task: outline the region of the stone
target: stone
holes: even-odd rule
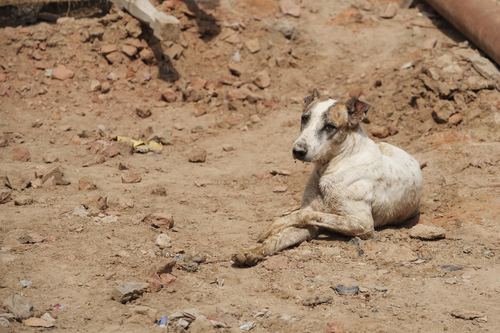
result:
[[[168,102],[170,103],[175,102],[177,98],[177,94],[171,89],[165,89],[161,94],[164,99]]]
[[[263,89],[269,87],[270,83],[270,78],[266,70],[264,70],[262,71],[257,73],[256,77],[254,81],[254,82],[259,88]]]
[[[114,51],[116,52],[112,52],[106,55],[106,59],[112,64],[119,63],[117,64],[121,64],[124,60],[123,56],[120,52]]]
[[[43,155],[43,161],[46,163],[53,163],[59,161],[59,158],[53,154],[49,153],[47,153]]]
[[[105,93],[109,92],[111,88],[111,84],[108,82],[103,82],[101,85],[101,93],[105,94]]]
[[[279,4],[280,4],[280,8],[283,13],[297,18],[300,17],[301,10],[299,6],[290,0],[281,0]]]
[[[161,249],[170,248],[172,247],[172,240],[168,235],[164,234],[159,234],[155,242],[155,244],[159,246]]]
[[[246,40],[245,45],[250,52],[251,53],[255,53],[259,51],[260,51],[260,47],[259,40],[255,38],[255,39]]]
[[[447,123],[450,116],[456,112],[454,107],[452,103],[450,101],[444,100],[439,100],[435,106],[431,114],[436,123],[441,124]]]
[[[232,151],[234,150],[233,146],[229,144],[225,144],[222,146],[222,150],[227,152]]]
[[[199,90],[204,88],[207,82],[206,80],[199,77],[193,76],[195,77],[191,77],[191,83],[192,87]]]
[[[142,177],[137,173],[133,173],[135,172],[128,171],[121,174],[122,183],[137,183],[141,181],[142,179]]]
[[[167,286],[176,284],[178,281],[178,279],[176,277],[171,274],[167,274],[169,273],[165,274],[161,274],[160,277],[160,278],[162,282],[163,286]]]
[[[255,114],[255,115],[250,116],[250,121],[253,123],[258,123],[262,120],[261,119],[258,115]]]
[[[110,145],[100,151],[99,154],[107,158],[111,158],[116,156],[120,153],[119,149],[115,146],[114,145]]]
[[[240,76],[241,74],[245,72],[245,70],[242,65],[238,64],[228,64],[228,68],[232,74],[236,76]]]
[[[143,275],[148,275],[148,276],[154,273],[158,274],[160,276],[164,274],[170,274],[177,263],[177,260],[172,258],[163,258],[145,270],[145,274]]]
[[[469,58],[477,72],[485,78],[490,80],[494,80],[498,87],[500,84],[500,71],[495,64],[491,62],[488,58],[483,57],[476,53]]]
[[[379,138],[386,138],[390,133],[388,128],[384,126],[379,126],[377,127],[376,127],[371,130],[372,135]]]
[[[8,140],[4,137],[3,137],[1,138],[0,139],[0,147],[7,147],[9,144]]]
[[[45,320],[38,318],[32,317],[23,321],[24,326],[35,327],[52,327],[55,325]]]
[[[42,188],[49,190],[53,190],[55,188],[56,184],[55,177],[53,176],[51,177],[50,177],[46,180],[43,183]]]
[[[28,232],[26,235],[27,237],[28,243],[35,244],[35,243],[39,243],[43,242],[44,238],[40,235],[36,233],[32,232]]]
[[[234,89],[228,92],[227,96],[228,96],[230,100],[245,100],[250,93],[251,92],[247,89],[245,88],[241,88],[239,89]]]
[[[146,282],[150,285],[149,286],[148,292],[157,292],[161,290],[163,284],[160,278],[156,272],[152,273],[146,278]]]
[[[119,77],[116,73],[112,72],[108,74],[107,79],[113,81],[115,81],[119,79]]]
[[[64,80],[73,78],[75,73],[72,71],[68,69],[63,65],[58,65],[53,71],[51,76],[53,79]]]
[[[122,48],[122,52],[128,56],[131,57],[135,56],[138,52],[138,49],[136,47],[129,45],[123,45]]]
[[[134,152],[133,142],[129,141],[118,141],[115,145],[115,146],[118,150],[121,156],[129,156],[133,154]]]
[[[85,178],[81,178],[78,183],[78,189],[83,191],[90,190],[95,190],[97,189],[97,185],[95,181],[90,181]]]
[[[135,38],[140,37],[138,36],[142,34],[142,31],[141,26],[139,21],[135,19],[131,19],[126,25],[125,27],[130,36],[134,37]],[[129,2],[129,4],[132,4],[132,2]]]
[[[458,113],[457,113],[453,115],[448,119],[448,123],[452,124],[453,125],[457,125],[461,122],[463,118],[462,114]]]
[[[344,333],[344,325],[342,322],[338,321],[334,321],[332,322],[328,322],[327,325],[325,332],[326,333]]]
[[[3,82],[0,86],[0,96],[5,96],[7,93],[10,87],[11,87],[10,84]]]
[[[105,45],[101,47],[101,54],[105,56],[111,53],[119,51],[115,45]]]
[[[398,134],[396,133],[400,133],[399,132],[395,125],[393,124],[389,124],[387,127],[388,130],[390,135],[392,136]]]
[[[143,107],[137,108],[136,109],[136,114],[141,118],[146,118],[150,116],[151,116],[152,112],[148,109]]]
[[[192,87],[188,87],[188,88],[182,91],[184,98],[186,102],[198,102],[201,98],[202,100],[202,96],[198,90]]]
[[[34,202],[33,198],[32,198],[28,196],[19,196],[14,199],[15,206],[16,205],[21,206],[29,205],[33,203]]]
[[[283,193],[287,191],[287,186],[276,186],[273,188],[273,192],[276,193]]]
[[[150,141],[154,141],[162,143],[162,145],[171,145],[173,144],[172,131],[169,129],[165,128],[160,131],[150,136],[147,140],[148,142]]]
[[[12,191],[10,190],[0,190],[0,204],[4,204],[10,201],[11,199],[11,195]]]
[[[20,229],[16,229],[7,233],[4,238],[2,244],[4,246],[18,246],[22,244],[26,244],[29,243],[29,239],[28,234],[26,231]],[[5,306],[5,301],[4,304]]]
[[[40,317],[42,319],[50,323],[54,324],[56,321],[56,319],[52,318],[50,314],[49,313],[45,313],[44,315]]]
[[[164,55],[166,55],[171,59],[178,60],[182,54],[184,50],[184,49],[181,44],[174,43],[171,47],[165,50],[164,51]]]
[[[189,161],[195,163],[204,163],[206,160],[207,153],[205,149],[201,148],[194,148],[189,152],[188,157]]]
[[[151,193],[152,195],[163,196],[167,196],[167,192],[165,188],[165,187],[158,185],[153,189],[152,189]]]
[[[426,39],[423,44],[422,47],[423,50],[430,50],[434,48],[436,46],[438,39],[434,37],[433,37]]]
[[[390,19],[394,17],[397,13],[398,8],[397,4],[393,2],[390,2],[382,6],[380,13],[379,14],[379,15],[381,18]]]
[[[21,321],[29,318],[34,315],[32,299],[28,300],[23,299],[20,295],[13,295],[4,300],[3,305],[5,309],[9,312],[13,314],[15,319]]]
[[[52,177],[54,177],[55,183],[57,185],[67,185],[71,184],[71,182],[65,175],[62,168],[58,166],[43,174],[42,180],[45,184],[45,181]]]
[[[146,63],[148,64],[152,64],[155,60],[155,56],[152,50],[146,48],[142,50],[141,50],[139,54],[140,58]]]
[[[329,303],[333,301],[332,297],[328,296],[321,296],[317,295],[314,297],[312,297],[304,300],[302,303],[303,306],[308,306],[313,307],[320,304]]]
[[[23,148],[15,148],[13,151],[13,161],[23,162],[27,162],[30,161],[31,158],[30,153],[27,149]]]
[[[30,179],[24,174],[19,171],[13,171],[6,174],[6,185],[12,189],[15,190],[21,190],[27,187],[30,182]]]
[[[145,292],[146,292],[149,287],[149,283],[132,282],[128,282],[113,289],[111,293],[111,297],[112,299],[121,303],[125,303],[131,300],[139,298]]]
[[[131,323],[143,325],[150,325],[155,324],[158,311],[155,309],[150,308],[145,306],[135,306],[131,308],[130,307],[131,317],[126,320],[126,323]]]
[[[173,227],[174,223],[173,215],[171,214],[152,214],[146,219],[151,221],[152,226],[159,228],[165,227],[169,229]]]
[[[451,315],[457,318],[459,318],[467,320],[473,320],[473,319],[478,322],[483,323],[487,322],[487,317],[485,313],[463,309],[456,309],[451,312]]]
[[[102,87],[100,82],[97,80],[92,80],[90,86],[90,91],[93,92],[100,91]]]
[[[445,238],[446,234],[446,232],[444,228],[438,227],[421,224],[418,224],[413,227],[412,227],[410,231],[410,235],[412,238],[416,238],[426,240],[431,240]]]

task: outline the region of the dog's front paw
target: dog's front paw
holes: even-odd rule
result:
[[[253,266],[257,264],[260,260],[261,258],[256,255],[250,251],[241,250],[234,253],[233,253],[231,258],[234,263],[241,266]]]

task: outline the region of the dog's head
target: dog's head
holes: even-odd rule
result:
[[[329,157],[336,156],[342,148],[342,144],[348,136],[349,132],[358,130],[359,123],[363,120],[370,107],[370,104],[365,103],[353,97],[344,104],[329,98],[321,98],[316,88],[315,88],[310,96],[305,97],[303,106],[304,112],[301,119],[301,133],[299,137],[295,142],[293,148],[293,154],[294,158],[307,162],[314,162]]]

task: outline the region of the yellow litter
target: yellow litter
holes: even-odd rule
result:
[[[158,142],[152,140],[147,143],[143,141],[139,140],[134,140],[128,137],[124,137],[118,136],[116,138],[117,141],[129,141],[133,143],[134,150],[141,153],[146,153],[152,151],[157,151],[157,152],[162,150],[162,144]]]

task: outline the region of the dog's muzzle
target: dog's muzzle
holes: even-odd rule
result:
[[[295,159],[304,160],[305,156],[306,156],[308,151],[306,146],[305,144],[297,143],[299,144],[295,144],[292,151],[293,151],[293,156]]]

